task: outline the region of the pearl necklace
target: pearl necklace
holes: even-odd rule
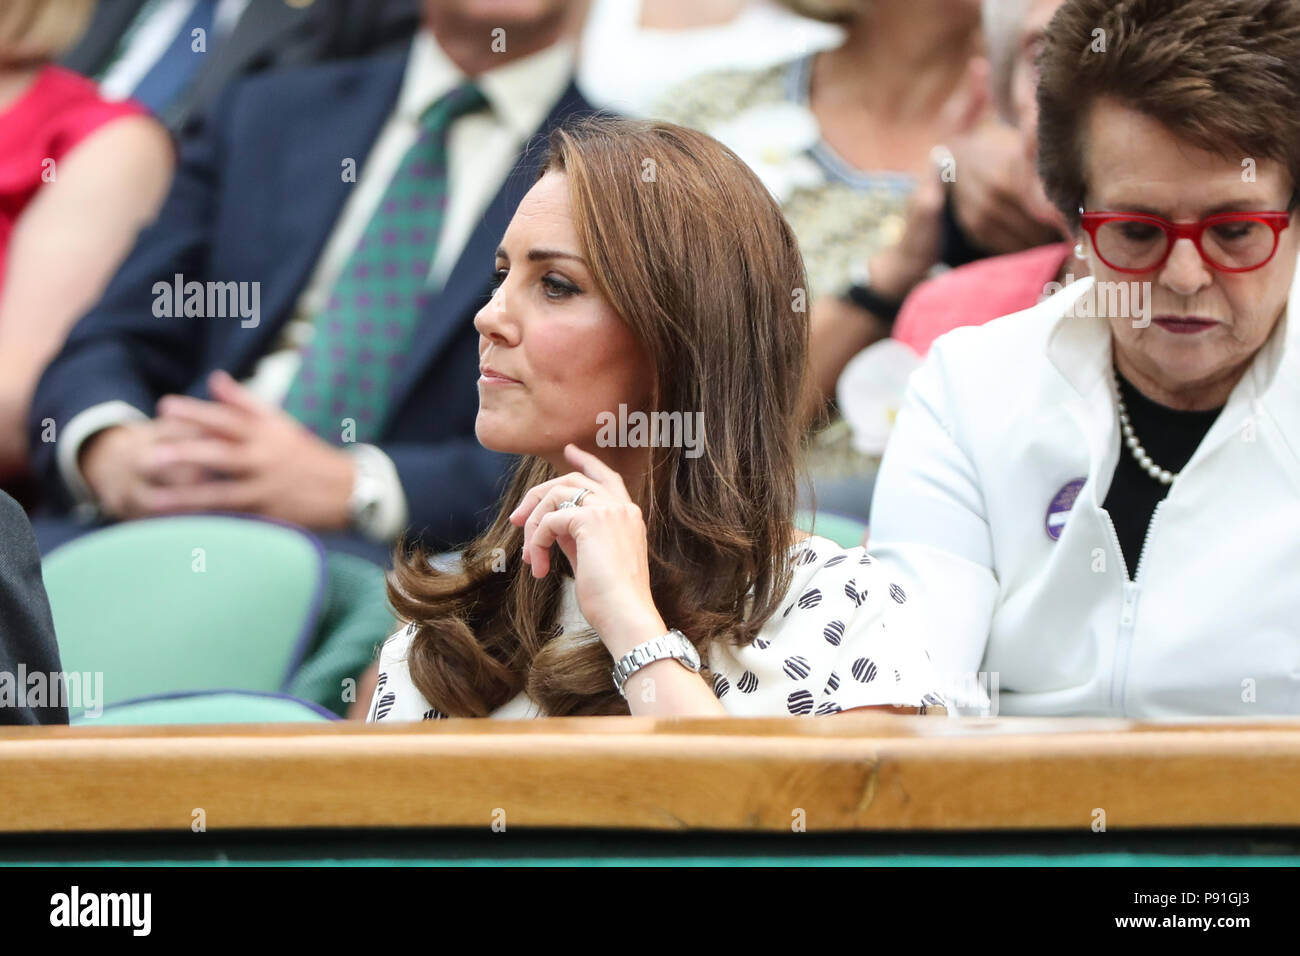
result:
[[[1125,444],[1141,468],[1154,479],[1167,486],[1171,484],[1178,477],[1178,473],[1173,473],[1156,465],[1137,438],[1129,417],[1119,386],[1118,373],[1116,373],[1116,393],[1119,418]]]

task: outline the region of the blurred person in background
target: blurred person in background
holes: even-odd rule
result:
[[[865,454],[882,454],[901,402],[907,379],[936,338],[955,327],[979,324],[1030,307],[1054,290],[1088,274],[1088,265],[1080,247],[1064,239],[1068,231],[1064,219],[1045,197],[1036,169],[1037,151],[1036,58],[1048,20],[1064,0],[984,0],[982,17],[990,64],[990,89],[999,117],[1019,131],[1026,170],[1034,170],[1024,203],[1038,220],[1057,229],[1059,241],[966,264],[921,283],[904,300],[889,336],[850,356],[850,351],[863,340],[860,336],[832,336],[819,341],[813,363],[822,395],[835,394],[838,408],[853,430],[853,445]],[[826,483],[818,488],[820,505],[863,516],[871,501],[873,476],[856,480]],[[932,237],[937,233],[934,211],[927,222],[914,202],[907,235],[898,249],[918,249],[924,258],[939,254],[933,237],[928,246],[911,241],[914,236]],[[832,303],[828,311],[854,313],[851,303]]]
[[[915,187],[917,170],[928,170],[930,150],[951,131],[940,127],[947,103],[964,93],[966,112],[979,113],[981,91],[969,82],[970,62],[978,51],[978,4],[973,0],[836,0],[822,4],[792,0],[786,5],[841,26],[844,41],[832,50],[814,51],[756,70],[729,70],[696,77],[668,92],[652,111],[653,116],[705,131],[735,151],[753,169],[777,199],[798,236],[809,273],[809,296],[833,295],[852,280],[855,264],[898,240],[907,197]]]
[[[97,300],[144,225],[153,219],[166,193],[175,163],[169,134],[138,103],[108,103],[87,80],[50,62],[83,30],[94,5],[93,0],[7,0],[0,8],[0,483],[30,505],[38,490],[25,482],[28,460],[27,418],[38,377],[77,318]],[[47,422],[34,440],[52,440]]]
[[[1300,304],[1296,210],[1300,167],[1300,6],[1289,0],[1067,0],[1044,30],[1037,92],[1039,167],[1046,194],[1083,246],[1091,274],[1023,312],[942,336],[913,375],[883,462],[873,504],[872,550],[904,573],[928,622],[925,639],[941,674],[999,674],[998,711],[1014,715],[1096,715],[1153,718],[1300,714],[1300,325],[1289,312]]]
[[[469,545],[455,569],[435,570],[424,552],[398,553],[390,580],[390,599],[405,625],[382,648],[368,719],[379,721],[466,717],[519,718],[586,714],[689,715],[826,715],[864,708],[921,712],[942,707],[922,647],[910,637],[908,597],[866,553],[796,531],[793,525],[800,443],[799,400],[806,367],[807,315],[791,310],[789,290],[806,282],[797,240],[760,180],[717,142],[696,131],[668,124],[606,119],[556,131],[545,173],[526,194],[495,252],[498,291],[479,313],[478,437],[486,446],[521,457],[491,528]],[[650,437],[600,424],[616,414],[672,416],[690,425]],[[716,228],[729,217],[746,225],[736,232]],[[651,184],[641,178],[648,159],[659,172]]]
[[[808,53],[760,70],[733,70],[697,77],[669,92],[652,114],[709,132],[737,152],[772,190],[799,237],[809,274],[806,307],[811,311],[813,377],[808,409],[809,422],[819,424],[837,374],[821,374],[830,361],[841,367],[855,353],[885,334],[901,300],[940,260],[954,265],[988,253],[1024,248],[1042,241],[1044,229],[1023,207],[1018,180],[1020,141],[1005,124],[986,118],[988,99],[977,0],[787,0],[788,7],[842,27],[845,40],[833,49]],[[830,483],[847,481],[849,503],[866,517],[856,482],[877,464],[849,447],[849,430],[831,411],[830,424],[813,442],[810,462],[819,506],[834,496]],[[932,157],[937,146],[951,152],[944,170],[936,169]]]
[[[645,116],[665,93],[682,82],[699,74],[728,69],[756,70],[808,53],[840,45],[844,33],[833,25],[798,15],[774,0],[592,0],[581,38],[578,83],[585,96],[594,104],[626,115]]]
[[[154,227],[145,233],[99,304],[80,321],[40,382],[30,425],[35,435],[47,417],[58,423],[58,440],[39,448],[34,469],[58,495],[51,514],[33,522],[45,550],[106,521],[218,509],[290,521],[318,532],[329,547],[384,563],[404,531],[438,549],[473,536],[496,497],[507,459],[482,448],[474,438],[474,315],[491,288],[491,252],[541,158],[525,146],[565,118],[590,109],[573,85],[572,8],[559,0],[426,0],[424,26],[406,52],[383,57],[265,72],[232,85],[198,135],[185,142],[177,180]],[[494,41],[497,28],[506,29],[505,49]]]
[[[269,68],[304,65],[322,60],[370,55],[405,47],[419,24],[419,0],[100,0],[94,18],[79,43],[64,54],[62,64],[99,82],[103,94],[112,100],[131,97],[146,105],[172,129],[180,132],[199,117],[226,85],[242,75]]]
[[[1058,229],[1061,240],[1020,252],[972,262],[921,284],[906,298],[893,329],[893,337],[923,356],[937,337],[955,327],[979,324],[1032,306],[1051,289],[1088,275],[1088,262],[1074,242],[1065,239],[1069,232],[1065,221],[1046,197],[1036,171],[1038,149],[1036,88],[1038,73],[1035,59],[1041,48],[1047,23],[1064,0],[984,0],[984,27],[990,53],[992,94],[1000,116],[1020,131],[1029,168],[1036,173],[1026,186],[1028,206],[1039,220]]]

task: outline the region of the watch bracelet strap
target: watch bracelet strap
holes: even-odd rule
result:
[[[894,300],[874,291],[870,286],[855,283],[849,285],[842,294],[841,298],[854,306],[870,313],[880,321],[887,331],[891,331],[903,304],[902,300]]]
[[[675,635],[680,642],[690,646],[689,642],[679,630],[671,629],[663,635],[646,641],[632,649],[617,662],[612,674],[616,688],[623,696],[626,683],[635,672],[656,661],[670,659],[675,660],[698,674],[699,666],[684,656],[679,644],[672,639]]]

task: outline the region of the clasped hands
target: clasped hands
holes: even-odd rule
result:
[[[81,471],[104,511],[115,518],[132,518],[198,511],[235,511],[288,521],[319,530],[341,530],[349,524],[348,502],[355,479],[355,464],[346,452],[322,440],[281,409],[264,402],[226,373],[216,370],[208,379],[212,401],[170,394],[159,400],[155,419],[111,427],[90,437],[80,452]]]

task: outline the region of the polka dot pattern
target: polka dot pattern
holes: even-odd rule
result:
[[[843,549],[822,538],[811,538],[792,557],[796,567],[783,613],[772,617],[746,647],[720,642],[703,647],[714,696],[729,714],[740,716],[789,716],[826,717],[865,706],[899,706],[925,710],[942,705],[936,678],[923,646],[911,631],[909,612],[899,608],[902,589],[891,577],[892,569],[878,561],[865,562],[862,548]],[[384,645],[380,668],[390,686],[376,691],[375,708],[383,710],[385,719],[419,720],[435,708],[411,685],[404,657],[415,635],[409,626]],[[564,632],[587,631],[569,581],[558,626]],[[517,708],[502,716],[520,716]]]

